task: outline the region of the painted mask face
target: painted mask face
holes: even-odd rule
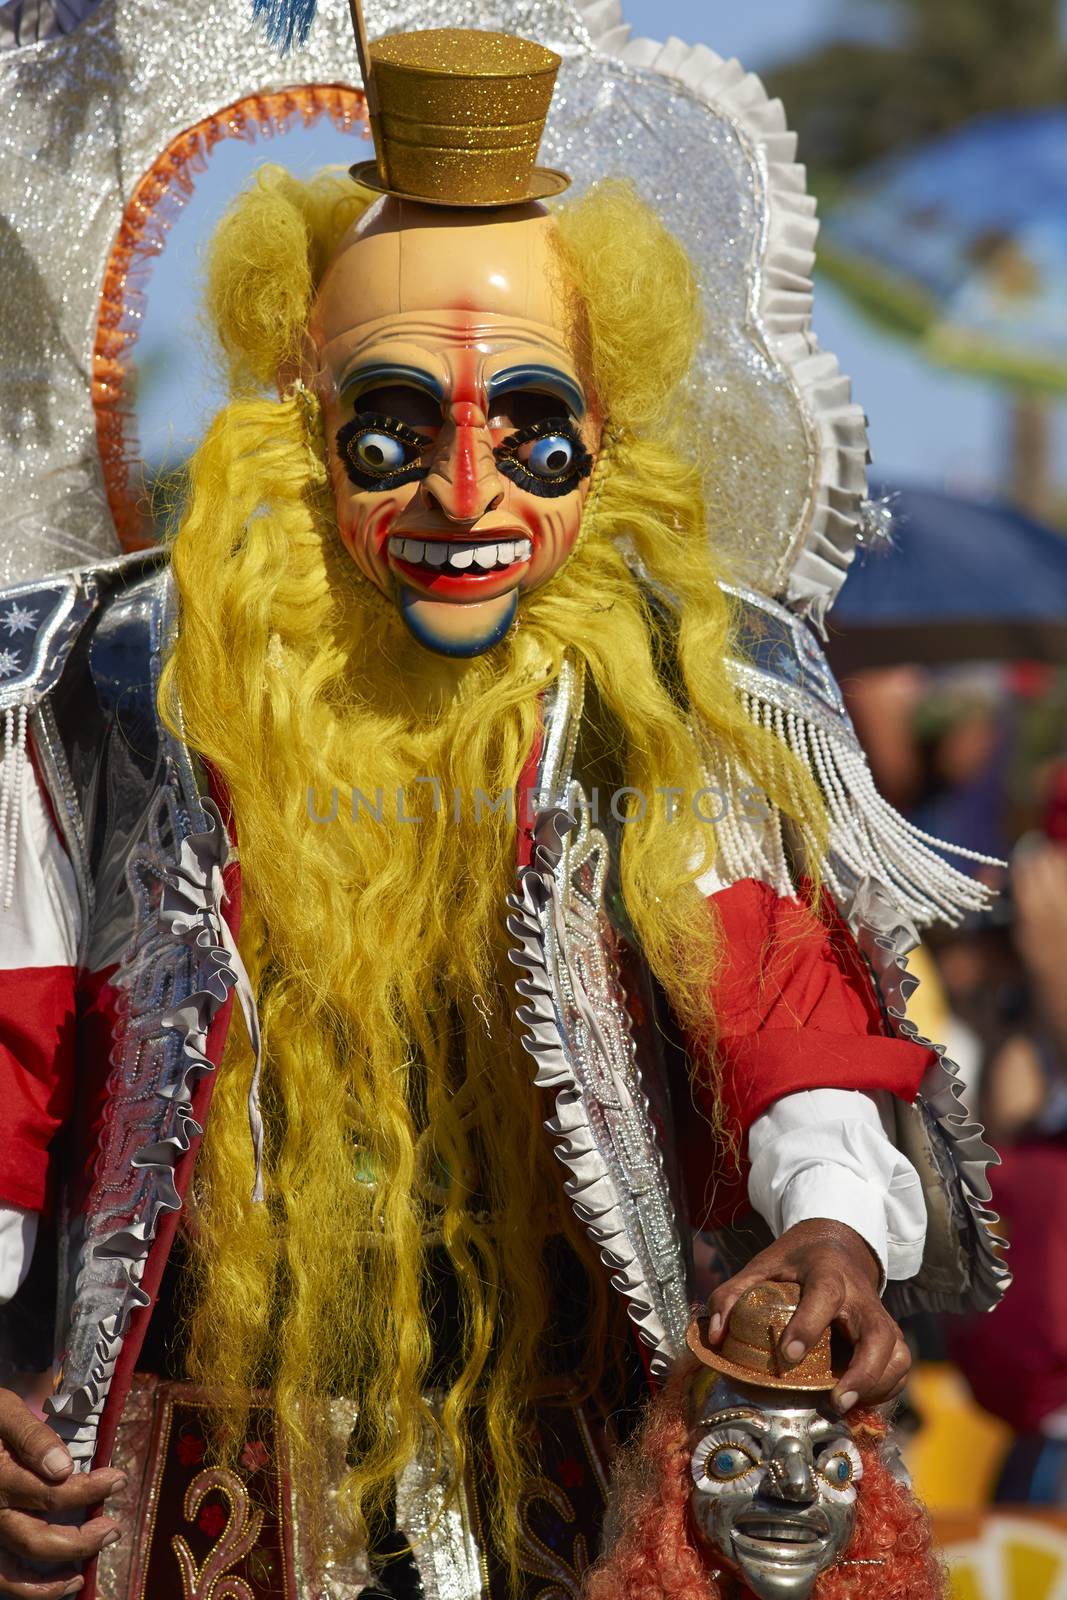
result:
[[[330,467],[341,539],[364,576],[396,603],[415,638],[434,651],[461,657],[479,654],[503,638],[515,618],[519,597],[551,579],[575,545],[601,434],[577,370],[560,271],[551,243],[552,221],[540,206],[489,214],[445,211],[390,199],[377,203],[343,244],[320,285],[309,332],[330,452]]]
[[[828,1408],[815,1404],[818,1397],[780,1391],[736,1387],[720,1379],[706,1401],[692,1432],[692,1519],[709,1564],[736,1573],[759,1600],[807,1600],[818,1574],[835,1563],[845,1551],[852,1536],[858,1482],[862,1475],[862,1460],[844,1422]]]

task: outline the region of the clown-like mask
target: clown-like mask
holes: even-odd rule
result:
[[[309,331],[325,423],[340,537],[363,575],[398,606],[412,634],[431,650],[465,658],[485,651],[504,637],[515,617],[520,596],[551,579],[575,546],[600,438],[600,424],[583,386],[573,345],[573,312],[552,241],[553,222],[539,205],[486,213],[444,210],[388,199],[376,204],[345,240],[321,283]]]
[[[862,1460],[844,1422],[828,1406],[806,1403],[809,1398],[797,1392],[740,1387],[720,1379],[702,1407],[692,1432],[692,1520],[710,1564],[736,1573],[759,1600],[806,1600],[818,1575],[842,1556],[852,1536]]]

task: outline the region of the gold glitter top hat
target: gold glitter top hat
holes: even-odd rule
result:
[[[479,208],[520,204],[557,195],[571,182],[564,173],[535,165],[561,58],[547,48],[510,34],[466,29],[432,29],[389,36],[368,46],[364,74],[377,159],[349,169],[356,180],[380,192],[430,205]]]
[[[767,1281],[756,1285],[740,1297],[732,1309],[721,1345],[714,1347],[707,1342],[708,1318],[699,1319],[690,1324],[686,1338],[690,1350],[705,1365],[735,1379],[758,1387],[814,1391],[830,1391],[845,1371],[845,1366],[832,1360],[830,1330],[826,1330],[805,1357],[796,1364],[787,1363],[781,1351],[781,1339],[801,1297],[799,1285]]]

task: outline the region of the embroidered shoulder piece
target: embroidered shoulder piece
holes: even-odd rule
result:
[[[100,588],[95,568],[15,585],[0,591],[0,711],[7,713],[21,709],[33,709],[58,681],[71,647],[94,608]]]
[[[100,564],[0,588],[0,712],[36,709],[42,698],[56,686],[74,642],[96,607],[101,594],[119,578],[138,577],[143,568],[160,560],[158,551],[139,552]]]
[[[58,684],[76,641],[98,606],[103,593],[120,578],[160,559],[158,552],[141,552],[101,564],[0,588],[0,804],[0,896],[6,909],[11,903],[17,863],[20,810],[18,800],[24,779],[27,756],[27,733],[31,719]],[[64,826],[64,835],[78,872],[79,848]],[[84,881],[78,883],[85,911]],[[53,793],[53,800],[62,808],[63,797]]]

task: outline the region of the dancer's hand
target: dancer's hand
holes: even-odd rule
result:
[[[117,1523],[101,1515],[77,1527],[49,1519],[100,1504],[126,1481],[122,1472],[103,1468],[84,1474],[73,1474],[73,1462],[59,1437],[13,1392],[0,1388],[0,1595],[29,1600],[55,1600],[79,1592],[84,1582],[75,1569],[120,1536]],[[55,1564],[63,1569],[64,1576],[44,1578],[24,1563]]]
[[[880,1266],[873,1252],[859,1234],[844,1224],[826,1219],[812,1219],[796,1224],[713,1293],[708,1303],[708,1342],[719,1345],[733,1306],[743,1292],[766,1280],[800,1284],[802,1292],[799,1304],[782,1337],[781,1349],[790,1361],[801,1361],[826,1329],[836,1324],[854,1345],[851,1363],[833,1390],[831,1401],[843,1413],[859,1402],[876,1405],[896,1398],[903,1389],[912,1359],[899,1327],[882,1305],[879,1293]]]

